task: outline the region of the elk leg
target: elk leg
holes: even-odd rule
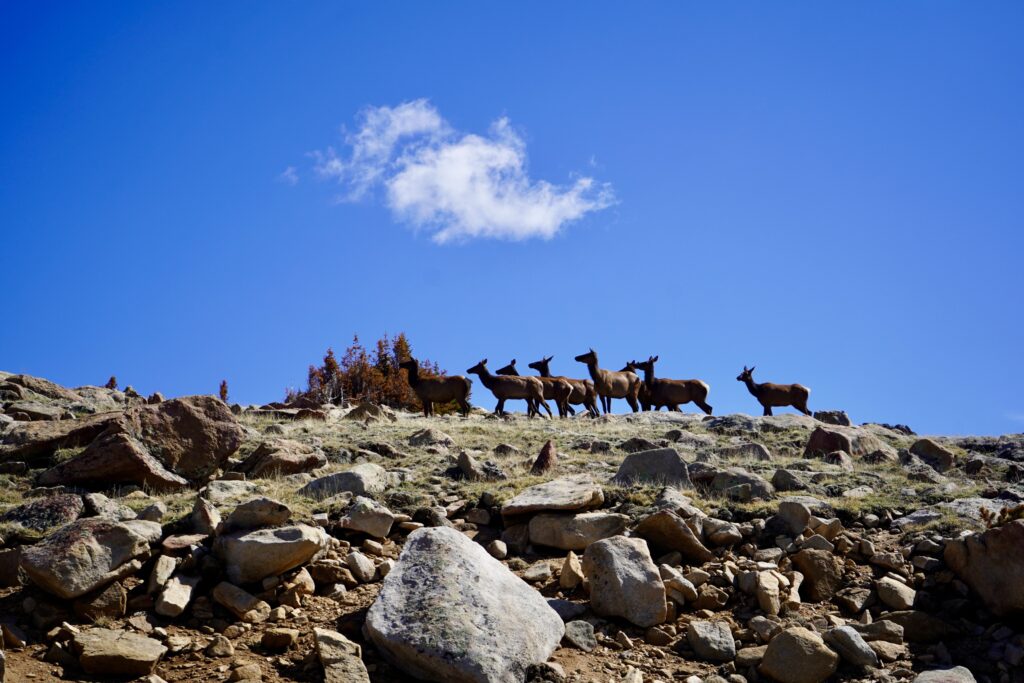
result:
[[[568,415],[573,416],[577,413],[575,411],[570,402],[566,402],[566,411]]]
[[[694,401],[707,415],[712,415],[712,407],[704,401]]]
[[[632,396],[628,396],[627,401],[631,408],[634,413],[639,412],[639,406],[636,398]]]
[[[542,398],[537,400],[540,406],[541,406],[545,409],[547,413],[549,418],[554,417],[548,403]],[[538,408],[536,412],[538,416],[542,417]]]
[[[494,414],[498,416],[504,416],[504,405],[505,399],[499,399],[497,404],[495,408]]]
[[[763,416],[772,416],[772,411],[771,406],[765,405],[764,404],[764,409]]]

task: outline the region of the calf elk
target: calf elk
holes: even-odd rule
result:
[[[601,399],[602,407],[606,415],[611,409],[611,402],[613,398],[625,398],[634,412],[639,412],[638,398],[641,382],[637,375],[632,372],[614,371],[600,369],[596,352],[591,348],[587,353],[576,356],[576,361],[586,364],[594,384],[597,394]]]
[[[746,387],[764,408],[763,416],[772,416],[772,407],[792,406],[809,417],[812,413],[808,410],[807,405],[810,389],[798,384],[792,384],[784,385],[768,383],[755,384],[752,374],[755,368],[748,369],[745,365],[743,371],[736,379],[745,383]]]
[[[420,375],[418,360],[411,358],[400,363],[399,368],[407,370],[409,385],[422,403],[425,416],[429,417],[433,415],[433,403],[447,403],[455,400],[459,405],[461,414],[466,417],[471,409],[468,401],[473,381],[463,376],[448,376],[440,377]]]
[[[528,416],[539,415],[539,410],[534,406],[542,406],[551,414],[550,408],[544,399],[544,385],[537,377],[519,376],[506,376],[492,374],[486,366],[487,358],[466,371],[478,375],[483,383],[494,395],[498,400],[494,413],[499,416],[504,415],[504,402],[509,399],[522,399],[527,401],[528,411]]]
[[[703,381],[694,379],[686,380],[661,379],[655,377],[654,366],[660,356],[652,356],[646,361],[641,362],[631,361],[627,366],[641,370],[644,375],[644,387],[647,391],[641,393],[640,400],[644,402],[644,393],[649,404],[655,406],[655,410],[659,409],[661,405],[667,406],[670,411],[680,411],[679,405],[687,403],[692,401],[708,415],[712,415],[712,407],[706,403],[709,386]]]
[[[566,409],[569,414],[575,415],[572,404],[582,405],[586,407],[590,415],[594,417],[600,416],[596,403],[596,392],[593,381],[588,380],[559,377],[569,383],[572,389],[567,402]],[[542,379],[552,377],[549,365],[554,356],[548,356],[532,363],[528,367],[537,370]]]

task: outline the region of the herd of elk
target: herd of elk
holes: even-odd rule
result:
[[[664,406],[671,411],[680,411],[680,405],[692,402],[708,415],[712,415],[712,406],[707,403],[709,384],[697,379],[682,380],[656,378],[654,367],[660,356],[651,356],[645,361],[629,361],[621,371],[612,371],[600,368],[596,351],[591,349],[586,353],[576,356],[575,360],[587,366],[591,379],[575,379],[551,375],[549,366],[552,356],[530,363],[529,367],[537,371],[540,376],[520,376],[515,366],[516,360],[492,374],[487,367],[487,358],[466,371],[476,375],[498,400],[494,413],[500,416],[505,415],[504,405],[507,400],[518,399],[527,401],[527,416],[541,415],[541,407],[552,417],[552,412],[546,401],[553,400],[561,417],[576,415],[572,405],[583,405],[591,417],[599,417],[596,398],[600,398],[604,414],[611,413],[612,399],[624,398],[634,412],[660,409]],[[470,410],[469,397],[473,381],[463,376],[420,376],[418,363],[414,358],[399,363],[399,367],[408,371],[409,384],[423,405],[425,417],[433,415],[433,403],[457,402],[462,416],[467,416]],[[753,369],[745,367],[736,380],[743,382],[762,407],[766,416],[772,415],[772,407],[792,406],[806,415],[812,415],[806,406],[810,390],[799,384],[785,385],[753,382]]]
[[[491,374],[486,365],[488,359],[484,359],[474,366],[468,369],[467,373],[478,375],[485,387],[489,389],[498,400],[494,413],[500,416],[505,414],[504,407],[505,401],[509,399],[523,399],[527,401],[528,411],[528,416],[540,415],[538,406],[544,407],[550,417],[551,411],[545,400],[544,391],[544,385],[539,378],[530,376],[510,376]]]

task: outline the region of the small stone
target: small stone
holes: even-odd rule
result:
[[[283,650],[289,648],[297,642],[300,634],[299,630],[288,628],[273,628],[268,630],[261,636],[261,645],[265,648],[271,650]]]
[[[759,672],[781,683],[822,683],[834,673],[838,666],[839,656],[825,645],[819,634],[802,627],[792,627],[776,635],[768,644],[765,655],[758,668]]]
[[[559,584],[561,588],[568,590],[572,590],[579,586],[584,580],[582,565],[577,555],[570,550],[562,564],[559,576]]]
[[[242,621],[249,623],[260,623],[268,619],[270,612],[270,605],[232,584],[225,582],[221,582],[214,589],[212,595],[213,599],[231,612]]]
[[[732,661],[736,655],[735,641],[728,624],[722,621],[691,621],[687,626],[687,641],[698,657],[709,661],[718,662]]]
[[[912,588],[901,582],[889,577],[886,577],[876,582],[876,589],[880,600],[887,606],[895,610],[908,610],[912,608],[916,597],[916,591]]]
[[[485,549],[493,557],[500,560],[506,558],[508,554],[508,549],[506,543],[499,539],[495,539],[488,544]]]
[[[204,652],[206,656],[215,658],[230,657],[234,655],[235,650],[230,640],[222,635],[216,635],[211,642],[206,648]]]
[[[548,581],[553,576],[549,562],[539,562],[529,567],[523,574],[521,578],[530,583],[540,583]]]
[[[592,651],[598,646],[593,625],[588,622],[580,620],[566,622],[564,641],[576,648],[588,652]]]
[[[872,667],[876,668],[880,665],[878,656],[858,632],[849,626],[841,626],[827,632],[824,638],[840,655],[846,662],[857,667]]]
[[[357,580],[363,583],[368,583],[372,581],[376,573],[376,569],[372,561],[364,555],[354,551],[349,553],[346,559],[346,563],[354,576]]]

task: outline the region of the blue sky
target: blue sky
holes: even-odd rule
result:
[[[144,392],[211,393],[225,377],[236,401],[277,400],[328,347],[405,330],[416,352],[460,373],[485,356],[495,365],[553,354],[556,372],[583,374],[571,357],[593,346],[607,367],[659,353],[659,375],[707,380],[716,412],[758,411],[736,376],[744,364],[756,364],[760,381],[799,382],[812,388],[811,409],[843,408],[857,421],[903,422],[929,433],[999,433],[1023,431],[1021,273],[1024,166],[1024,4],[1010,2],[646,4],[643,11],[618,3],[366,3],[4,3],[0,9],[0,252],[4,256],[0,367],[73,385],[103,382],[112,373]],[[399,107],[419,102],[430,124],[388,139]],[[455,168],[485,182],[463,184],[440,161],[451,151]],[[475,403],[494,405],[477,381]]]

